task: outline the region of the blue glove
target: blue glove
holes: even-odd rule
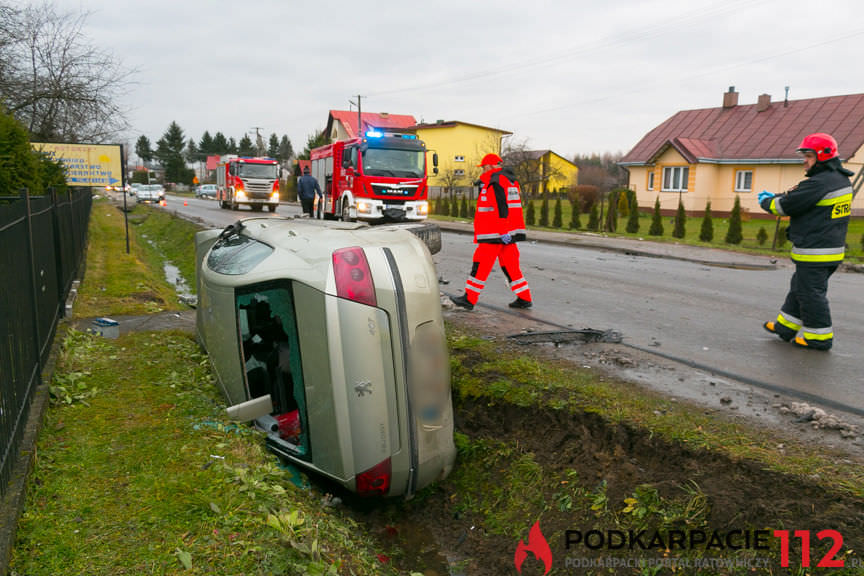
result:
[[[511,243],[512,242],[512,238],[510,234],[506,233],[501,236],[501,241],[506,245]]]
[[[760,204],[761,205],[764,200],[769,199],[774,197],[774,194],[768,192],[767,190],[764,190],[758,194],[758,200]]]

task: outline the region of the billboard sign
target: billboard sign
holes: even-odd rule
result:
[[[69,186],[87,186],[102,187],[112,185],[122,186],[123,165],[121,145],[80,144],[70,143],[45,143],[33,142],[31,147],[53,160],[62,162],[66,170],[66,181]]]

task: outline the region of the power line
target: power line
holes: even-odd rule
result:
[[[404,93],[443,87],[510,74],[528,68],[535,68],[552,66],[580,55],[598,50],[623,46],[666,34],[670,28],[676,28],[687,22],[710,16],[716,16],[729,12],[736,11],[743,7],[750,8],[772,0],[739,0],[731,2],[717,2],[706,8],[702,8],[665,20],[661,23],[629,30],[614,36],[608,36],[598,41],[576,46],[560,53],[511,63],[504,67],[486,72],[474,73],[446,81],[430,83],[410,87],[372,93],[367,96],[372,97]]]

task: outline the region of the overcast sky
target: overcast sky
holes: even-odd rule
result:
[[[613,0],[602,2],[543,0],[434,0],[303,1],[291,0],[56,0],[59,8],[91,12],[84,29],[91,41],[137,71],[126,99],[132,130],[125,141],[131,144],[143,133],[155,143],[173,119],[197,142],[205,129],[238,139],[258,126],[264,134],[287,134],[299,152],[311,132],[324,126],[329,109],[349,109],[349,100],[360,94],[365,111],[410,114],[423,121],[456,120],[502,128],[535,149],[551,148],[567,158],[577,153],[627,152],[645,133],[679,110],[720,106],[727,87],[735,85],[742,104],[754,103],[761,92],[782,101],[785,86],[790,86],[790,100],[864,92],[864,4],[859,0]]]

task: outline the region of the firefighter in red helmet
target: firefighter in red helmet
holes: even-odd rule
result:
[[[520,186],[515,177],[502,169],[502,159],[496,154],[486,154],[478,166],[484,168],[480,180],[480,191],[474,216],[474,241],[477,246],[474,253],[471,272],[466,282],[465,294],[450,298],[456,305],[471,310],[476,303],[494,264],[498,261],[516,298],[508,305],[512,308],[523,309],[532,308],[532,299],[528,284],[521,271],[519,262],[520,256],[516,243],[526,239],[526,231],[522,211]]]
[[[785,193],[775,196],[764,190],[759,194],[759,203],[763,209],[773,214],[790,218],[787,234],[792,243],[791,258],[795,264],[790,289],[776,319],[765,323],[763,328],[783,339],[809,349],[828,350],[832,347],[834,336],[829,305],[826,297],[828,280],[844,259],[846,236],[854,194],[849,178],[854,173],[842,167],[836,140],[827,133],[814,133],[805,137],[796,151],[802,154],[807,178]]]

